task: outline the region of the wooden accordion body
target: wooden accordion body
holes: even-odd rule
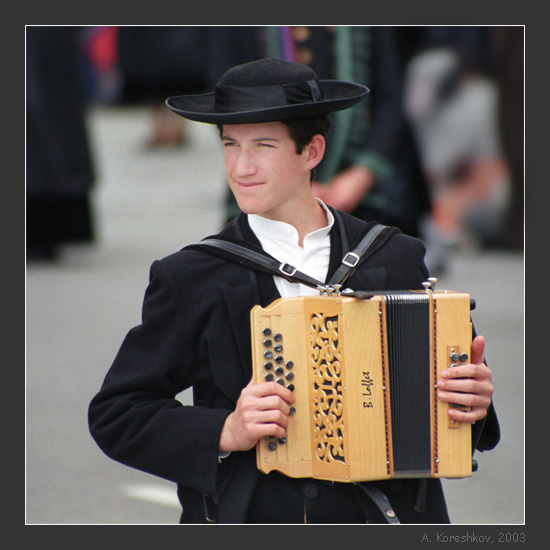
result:
[[[296,396],[285,439],[264,438],[257,443],[257,466],[265,474],[275,469],[290,477],[306,477],[343,482],[355,482],[396,478],[467,477],[472,473],[471,424],[452,421],[448,415],[449,404],[437,399],[437,381],[443,368],[469,361],[472,337],[470,295],[446,290],[388,292],[377,294],[368,299],[340,296],[321,296],[279,299],[266,308],[256,307],[251,312],[254,381],[259,382],[272,379],[291,388]]]

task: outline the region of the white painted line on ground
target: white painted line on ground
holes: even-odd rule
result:
[[[178,500],[175,487],[174,488],[153,484],[131,484],[122,486],[121,489],[122,493],[131,498],[156,504],[177,508],[182,508]]]

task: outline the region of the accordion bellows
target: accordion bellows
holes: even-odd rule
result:
[[[355,482],[396,478],[467,477],[472,473],[471,424],[452,421],[448,415],[449,404],[437,399],[437,381],[443,369],[469,360],[472,337],[470,315],[471,303],[469,294],[443,290],[385,292],[363,299],[341,295],[279,299],[266,308],[256,307],[251,312],[254,381],[274,380],[292,389],[296,397],[285,438],[264,438],[257,443],[257,466],[264,473],[276,470],[290,477],[305,477],[344,482]]]

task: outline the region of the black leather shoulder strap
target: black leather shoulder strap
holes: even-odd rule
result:
[[[186,249],[197,249],[216,254],[228,261],[232,261],[244,266],[287,279],[288,281],[300,283],[314,288],[323,287],[327,285],[301,272],[288,263],[281,262],[262,250],[257,248],[243,240],[227,238],[218,235],[214,237],[208,237],[197,243],[186,247]],[[389,234],[393,228],[378,223],[370,229],[353,251],[347,252],[342,260],[341,264],[329,282],[328,286],[338,285],[342,285],[362,261],[367,257],[369,252],[374,250],[373,245],[384,233]]]
[[[347,252],[343,258],[341,264],[329,281],[329,285],[339,284],[343,284],[355,270],[359,264],[367,258],[369,250],[374,250],[373,246],[376,240],[385,232],[389,232],[391,228],[381,224],[377,224],[370,229],[353,251]]]
[[[249,247],[245,240],[242,245],[219,237],[213,238],[208,237],[195,245],[191,245],[192,248],[202,247],[211,247],[225,252],[224,257],[227,259],[232,259],[238,263],[245,266],[262,270],[264,272],[287,279],[291,282],[298,282],[314,288],[325,284],[299,271],[293,266],[287,263],[281,262],[265,252],[260,252]]]

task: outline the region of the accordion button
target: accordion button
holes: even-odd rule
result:
[[[292,380],[294,378],[294,374],[291,372],[286,373],[286,376],[285,376],[288,381]]]
[[[287,361],[286,364],[286,368],[288,369],[292,369],[294,367],[294,363],[291,361]]]
[[[459,356],[458,353],[454,352],[450,354],[450,357],[451,361],[455,362],[458,361]]]
[[[274,350],[279,353],[282,352],[283,348],[281,344],[277,344],[274,346]]]
[[[272,368],[272,363],[270,362],[265,362],[264,365],[264,369],[267,370],[271,370]]]
[[[275,333],[273,337],[273,338],[276,342],[280,342],[282,339],[282,334],[280,333]]]
[[[290,409],[289,415],[290,413],[290,415],[294,415],[296,411],[295,407],[291,406]]]
[[[283,361],[283,357],[281,355],[277,355],[276,357],[275,355],[275,362],[278,363],[282,363]]]
[[[276,450],[277,446],[278,445],[274,442],[272,441],[267,444],[268,449],[272,451]]]
[[[469,358],[467,353],[462,353],[459,358],[461,362],[464,362],[468,361],[468,357]]]
[[[265,376],[265,380],[268,381],[273,381],[274,377],[273,374],[269,373],[266,373]]]
[[[266,350],[264,353],[264,357],[267,359],[271,359],[273,356],[272,352],[270,350]]]
[[[289,383],[286,387],[291,391],[294,391],[295,387],[293,384]]]
[[[263,341],[263,345],[266,347],[270,347],[271,345],[271,340],[269,339],[264,339]]]
[[[276,366],[275,372],[277,375],[281,375],[285,372],[284,371],[283,367],[279,366],[277,368]]]
[[[262,332],[265,336],[269,336],[271,333],[271,329],[269,327],[265,327]]]

